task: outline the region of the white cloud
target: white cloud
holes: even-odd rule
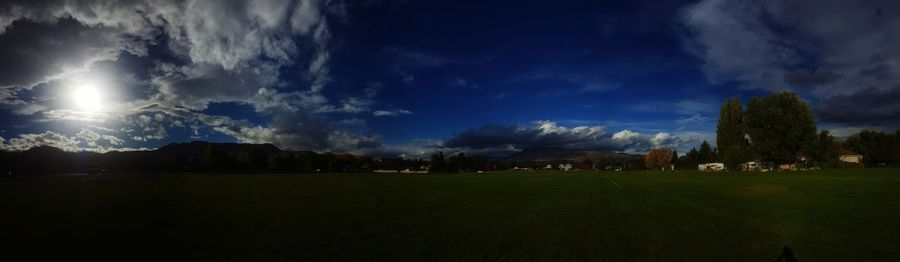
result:
[[[74,136],[79,140],[87,144],[88,148],[94,148],[98,147],[98,142],[102,142],[112,146],[120,146],[124,144],[124,140],[120,139],[117,137],[110,135],[102,134],[102,135],[87,129],[84,129]]]
[[[651,138],[651,140],[655,146],[659,146],[663,144],[668,140],[670,139],[670,134],[665,132],[659,132]]]
[[[665,132],[660,132],[653,135],[645,135],[635,131],[625,129],[611,134],[605,132],[608,127],[602,126],[576,126],[571,128],[559,125],[553,121],[534,121],[531,126],[520,126],[486,125],[479,128],[467,130],[449,139],[443,146],[452,149],[485,152],[515,152],[523,149],[535,147],[560,147],[572,149],[598,150],[634,153],[643,153],[652,148],[675,148],[685,151],[700,144],[703,139],[707,139],[711,136],[698,133],[681,133],[673,135]]]
[[[16,30],[20,23],[45,29],[48,40],[54,40],[56,34],[67,34],[75,45],[70,47],[78,59],[67,59],[64,66],[46,66],[56,71],[34,71],[30,81],[11,80],[6,82],[31,84],[36,81],[51,78],[66,80],[70,77],[88,72],[100,64],[117,60],[120,54],[126,52],[156,64],[147,78],[128,83],[114,83],[118,87],[135,87],[140,89],[116,98],[121,100],[107,112],[90,114],[56,106],[49,107],[19,98],[15,89],[0,88],[0,103],[19,107],[18,112],[25,114],[42,112],[45,119],[87,122],[83,125],[114,127],[133,140],[144,141],[168,138],[170,128],[190,128],[196,137],[205,131],[217,132],[232,136],[239,142],[275,143],[282,148],[347,151],[380,146],[377,135],[358,134],[331,123],[341,123],[339,118],[331,119],[333,113],[355,113],[370,112],[377,89],[367,89],[355,96],[332,101],[323,94],[323,90],[331,81],[331,35],[328,19],[344,20],[346,5],[335,0],[275,0],[229,1],[160,0],[156,1],[72,1],[52,2],[19,1],[10,3],[11,8],[0,8],[0,34]],[[247,121],[199,113],[213,103],[228,102],[251,106],[260,116],[272,118],[269,123],[262,125],[252,124]],[[284,83],[279,80],[283,67],[298,64],[305,65],[304,74],[310,85],[304,87],[302,83]],[[120,139],[84,131],[74,137],[91,144],[106,143],[113,145],[125,143]],[[157,45],[168,49],[177,59],[147,58],[147,45]],[[41,54],[40,50],[64,50],[48,44],[36,47],[33,54]],[[409,114],[407,110],[390,110],[388,114]],[[0,75],[0,87],[5,86],[4,79]],[[122,72],[113,72],[113,76],[123,76]],[[300,56],[308,61],[296,61]]]
[[[45,146],[51,146],[69,152],[73,152],[84,151],[102,153],[113,151],[122,151],[149,150],[146,148],[139,148],[121,147],[125,144],[123,140],[111,135],[101,134],[88,130],[83,130],[73,136],[69,136],[51,131],[40,133],[36,133],[22,134],[15,138],[12,138],[7,141],[0,136],[0,150],[11,151],[24,151],[34,147]],[[82,143],[87,146],[81,146]]]
[[[18,137],[9,139],[7,143],[0,145],[0,149],[10,151],[23,151],[34,147],[45,146],[52,146],[66,151],[73,152],[80,150],[79,143],[76,139],[51,131],[37,134],[22,134]]]
[[[372,100],[364,98],[351,97],[342,100],[341,102],[342,106],[337,110],[341,112],[353,113],[357,113],[369,111],[371,106],[374,102]]]
[[[15,84],[31,86],[37,81],[67,74],[76,70],[84,70],[97,61],[116,60],[121,51],[146,56],[146,45],[157,42],[159,34],[164,34],[168,42],[164,43],[177,55],[187,59],[192,63],[176,67],[169,66],[154,76],[154,83],[160,86],[163,101],[186,107],[201,109],[211,102],[232,101],[252,104],[259,101],[250,99],[258,89],[274,85],[278,78],[278,69],[283,65],[292,64],[299,51],[297,41],[313,42],[315,54],[308,67],[314,84],[312,88],[317,93],[329,80],[327,64],[330,56],[328,45],[330,37],[325,14],[346,15],[340,9],[344,5],[333,5],[327,0],[188,1],[162,0],[158,1],[70,1],[54,2],[14,1],[0,11],[0,33],[17,29],[9,27],[14,21],[38,21],[37,27],[61,31],[45,38],[58,41],[43,41],[47,46],[30,46],[10,42],[18,48],[32,48],[31,54],[42,54],[52,50],[50,57],[61,61],[49,60],[42,64],[32,63],[43,59],[28,59],[18,67],[26,73],[8,74],[12,77],[28,76],[27,81],[11,79],[5,82],[0,75],[0,86]],[[67,42],[65,46],[51,43]],[[64,39],[68,36],[82,38]]]
[[[631,131],[626,129],[615,133],[613,134],[612,138],[618,140],[625,140],[634,138],[639,136],[640,134],[641,133]]]
[[[379,117],[386,116],[390,117],[403,115],[412,114],[412,112],[407,110],[401,109],[394,109],[390,110],[377,110],[373,112],[373,116]]]

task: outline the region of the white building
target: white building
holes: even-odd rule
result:
[[[841,149],[839,153],[839,160],[843,162],[851,163],[855,163],[858,164],[862,162],[863,156],[864,155],[849,150],[843,149]]]
[[[770,162],[750,161],[741,164],[741,170],[744,171],[761,171],[763,172],[772,171],[773,169],[774,164]]]
[[[573,164],[571,163],[562,163],[558,165],[559,170],[568,171],[573,169]]]
[[[725,170],[725,165],[722,163],[703,163],[698,165],[698,170],[703,171],[721,171]]]

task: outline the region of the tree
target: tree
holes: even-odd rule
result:
[[[626,159],[623,164],[624,171],[625,170],[633,171],[640,170],[645,170],[646,165],[645,163],[645,159],[640,157],[633,157]]]
[[[723,154],[723,151],[719,151],[719,160],[726,165],[727,168],[731,170],[740,170],[742,164],[753,159],[757,157],[753,150],[746,146],[741,146],[733,145],[726,149],[727,153]]]
[[[307,151],[297,153],[295,158],[297,162],[296,166],[300,170],[306,172],[311,172],[315,170],[316,153]]]
[[[844,144],[847,149],[854,151],[863,155],[863,161],[866,166],[874,167],[887,165],[891,163],[900,163],[900,137],[891,134],[880,132],[865,130],[848,138]]]
[[[755,97],[748,102],[745,117],[746,131],[750,138],[751,148],[763,159],[780,163],[787,163],[794,162],[798,153],[810,146],[816,135],[816,129],[814,117],[807,104],[800,100],[797,95],[792,92],[778,92],[763,98]]]
[[[670,166],[671,168],[672,166],[673,170],[678,163],[678,156],[677,149],[673,149],[672,152]]]
[[[466,162],[467,162],[465,155],[463,153],[459,153],[448,157],[445,168],[447,172],[458,173],[456,172],[461,172],[465,171],[467,166]]]
[[[206,144],[200,157],[203,168],[207,170],[224,170],[230,168],[234,162],[228,154],[220,149],[214,144]]]
[[[688,153],[683,156],[678,160],[676,168],[683,170],[695,170],[700,162],[699,159],[699,153],[696,148],[692,148]]]
[[[458,165],[457,169],[461,172],[464,171],[468,171],[468,161],[464,153],[460,152],[457,156]]]
[[[253,146],[248,153],[248,158],[250,169],[255,170],[263,170],[268,169],[268,154],[261,148],[257,146]]]
[[[896,164],[900,164],[900,130],[896,130],[894,136],[894,143],[893,147],[894,157],[893,162]]]
[[[596,160],[595,164],[597,165],[600,170],[612,170],[618,168],[620,168],[622,165],[619,160],[613,157],[608,156],[604,156]]]
[[[840,146],[839,145],[827,130],[822,130],[816,138],[812,145],[806,150],[806,154],[809,155],[813,162],[820,166],[831,167],[837,164]]]
[[[445,160],[442,152],[437,152],[439,153],[432,154],[430,160],[429,172],[441,172],[445,171],[445,166],[444,168]]]
[[[721,107],[716,133],[716,137],[719,159],[730,169],[738,169],[742,163],[751,160],[752,155],[749,151],[749,144],[746,138],[746,128],[744,124],[744,119],[743,110],[739,99],[736,97],[725,102]]]
[[[703,141],[698,152],[698,164],[701,163],[708,163],[713,161],[714,160],[713,153],[711,146],[709,145],[707,141]]]
[[[645,157],[644,161],[647,169],[656,170],[664,170],[668,169],[671,162],[672,155],[672,151],[665,149],[652,149]]]

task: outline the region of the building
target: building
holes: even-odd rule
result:
[[[778,165],[779,170],[784,171],[795,171],[799,168],[797,168],[797,164],[793,163],[785,163],[787,164],[782,164]]]
[[[775,164],[770,162],[754,161],[750,161],[741,164],[741,170],[744,171],[758,171],[765,172],[772,171],[774,168]]]
[[[839,154],[839,160],[843,162],[849,163],[853,163],[858,164],[862,162],[863,156],[864,155],[845,149],[841,148]]]
[[[744,171],[755,171],[760,170],[760,163],[756,161],[747,161],[749,162],[742,163],[741,166],[741,170]]]
[[[725,167],[724,163],[704,163],[698,165],[698,170],[703,171],[721,171],[725,170]]]
[[[573,164],[571,163],[562,163],[558,165],[559,170],[568,171],[573,169]]]

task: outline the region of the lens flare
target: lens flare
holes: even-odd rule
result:
[[[76,105],[82,110],[88,112],[96,112],[102,110],[102,98],[100,93],[95,87],[91,86],[78,86],[73,92],[73,98]]]

